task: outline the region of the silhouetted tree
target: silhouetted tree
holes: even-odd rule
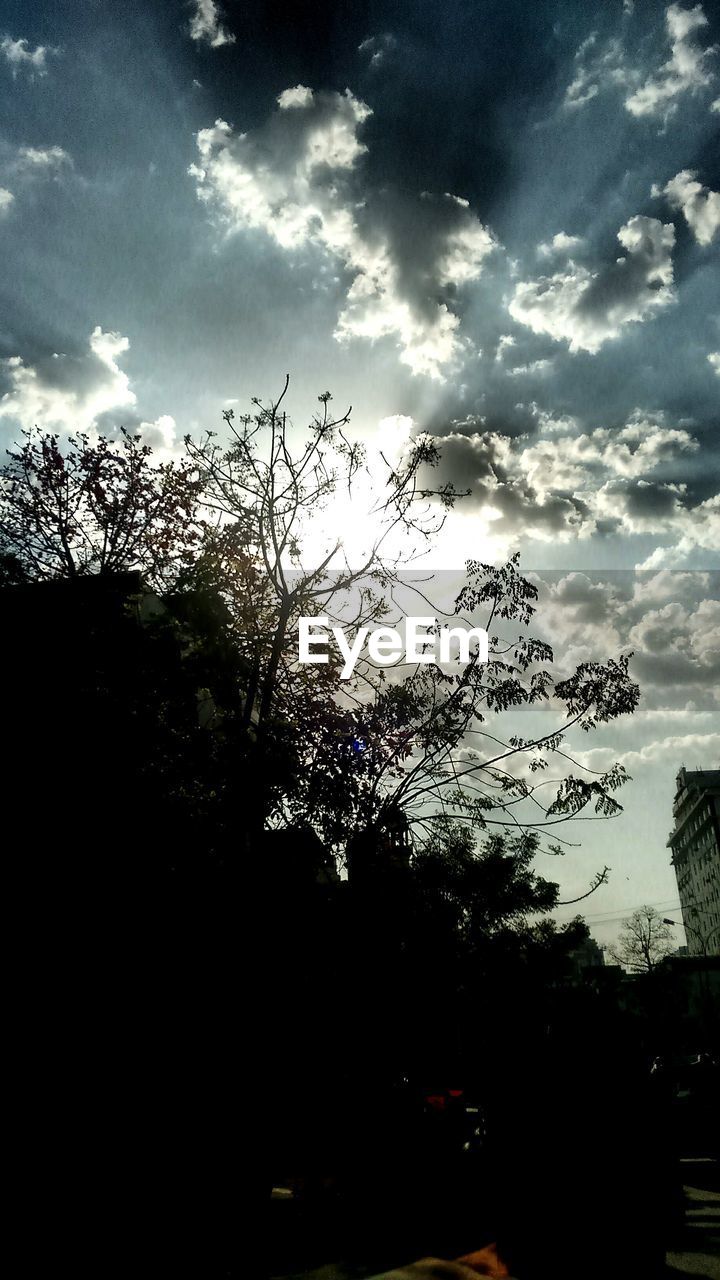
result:
[[[133,946],[134,1007],[128,1054],[142,1041],[168,1104],[158,1127],[168,1221],[175,1223],[201,1199],[198,1239],[212,1238],[215,1200],[232,1199],[239,1126],[226,1142],[238,1047],[235,1035],[239,972],[264,975],[275,1014],[258,1071],[272,1104],[284,1092],[286,1113],[317,1118],[310,1104],[342,1069],[359,1079],[372,1058],[384,1083],[410,1062],[457,1063],[466,1035],[466,1059],[481,1060],[486,1026],[507,1006],[521,1029],[525,1025],[508,992],[528,1011],[542,983],[549,989],[583,926],[556,928],[548,918],[558,890],[532,868],[537,853],[563,851],[555,828],[573,819],[605,819],[621,810],[613,794],[628,777],[619,764],[595,775],[573,758],[567,733],[591,730],[633,710],[639,697],[625,657],[556,674],[551,647],[527,635],[538,593],[513,560],[499,568],[472,560],[453,612],[490,632],[489,662],[474,656],[450,674],[436,664],[420,666],[404,679],[361,662],[355,680],[341,682],[338,662],[298,664],[296,620],[321,615],[350,629],[380,623],[411,556],[398,535],[425,544],[458,496],[450,486],[426,487],[422,476],[440,458],[435,445],[420,435],[370,486],[361,447],[347,436],[348,414],[333,419],[326,393],[304,439],[283,412],[283,396],[242,419],[226,410],[227,440],[188,441],[185,461],[156,465],[138,438],[70,440],[33,433],[3,469],[0,496],[0,572],[25,609],[8,662],[32,649],[33,700],[18,683],[12,716],[23,727],[15,770],[24,813],[34,811],[35,775],[25,767],[38,736],[57,765],[33,829],[46,855],[60,815],[72,814],[82,880],[102,879],[118,933],[158,888],[176,903],[154,907]],[[317,836],[342,859],[353,840],[394,870],[357,894],[313,876]],[[328,514],[333,503],[365,494],[365,553],[352,559]],[[302,846],[310,875],[288,876],[284,895],[257,870],[270,865],[273,827],[288,830],[286,861]],[[66,603],[64,640],[50,669],[37,619],[59,580]],[[238,919],[251,910],[262,915],[263,948],[238,960]],[[130,568],[155,587],[154,618],[141,618],[144,585],[114,591],[112,579]],[[504,726],[521,711],[544,706],[546,727],[525,739]],[[125,1104],[141,1126],[158,1112],[143,1077]],[[127,963],[111,934],[96,944],[118,955],[118,991],[127,980]],[[235,870],[196,892],[203,863]],[[100,615],[83,590],[95,576],[108,596]],[[423,1058],[415,1043],[427,1027],[438,1055]],[[405,860],[395,857],[398,833],[409,831]],[[103,1005],[101,972],[88,1003]],[[94,1035],[94,1024],[81,1007],[78,1018]],[[190,864],[193,876],[168,875]],[[328,1044],[328,1010],[336,1014]]]
[[[456,935],[471,945],[504,929],[523,930],[529,916],[546,913],[557,904],[558,886],[537,874],[533,867],[539,846],[538,834],[529,830],[515,833],[495,832],[477,841],[472,829],[453,820],[434,822],[430,836],[413,857],[414,879],[419,893],[431,910],[446,913]]]
[[[658,914],[653,907],[645,905],[634,912],[621,928],[617,946],[610,949],[610,953],[619,964],[632,973],[651,973],[665,957],[675,950],[676,944],[671,929]]]
[[[212,433],[198,444],[185,441],[193,464],[203,476],[204,499],[218,521],[207,543],[205,562],[238,621],[238,639],[253,669],[245,714],[256,722],[260,759],[282,756],[283,786],[273,785],[273,770],[261,765],[257,793],[258,825],[310,823],[341,855],[352,832],[382,830],[390,814],[402,809],[420,841],[430,834],[436,817],[466,823],[476,831],[513,826],[540,831],[546,851],[560,852],[553,829],[570,819],[610,817],[621,810],[612,793],[628,778],[620,764],[595,775],[568,754],[567,733],[575,727],[585,732],[633,710],[639,696],[625,656],[602,663],[584,663],[570,676],[559,680],[552,672],[552,648],[527,634],[538,590],[519,573],[517,557],[501,568],[471,560],[453,612],[485,626],[491,636],[489,662],[480,662],[476,653],[458,672],[449,675],[436,664],[419,666],[407,679],[388,678],[367,659],[359,663],[355,680],[340,682],[337,659],[314,667],[297,663],[297,618],[317,614],[351,628],[379,623],[412,555],[412,541],[398,552],[391,543],[400,530],[425,542],[439,526],[458,495],[451,487],[424,488],[423,477],[440,456],[435,445],[422,435],[411,442],[399,461],[379,477],[363,511],[350,503],[365,475],[362,448],[346,435],[349,413],[333,419],[326,392],[303,444],[282,408],[288,382],[278,400],[238,419],[230,409],[224,415],[231,436],[229,445],[217,443]],[[538,737],[523,739],[486,722],[543,703],[557,713],[555,723]],[[352,520],[367,530],[365,553],[351,561],[336,520],[318,541],[328,507],[345,491]],[[546,771],[551,763],[562,767],[552,786]],[[495,633],[504,623],[518,629],[506,637]]]
[[[627,655],[603,663],[583,662],[571,676],[559,679],[552,673],[553,650],[527,633],[538,591],[519,572],[517,556],[502,568],[468,562],[467,584],[456,600],[455,612],[482,622],[490,634],[489,662],[483,664],[476,655],[452,674],[435,663],[419,666],[405,680],[365,671],[363,681],[373,680],[372,693],[352,706],[338,702],[320,709],[308,741],[301,789],[287,801],[291,813],[303,812],[339,848],[350,831],[383,829],[390,815],[402,809],[418,847],[450,823],[465,825],[477,835],[495,830],[536,831],[538,851],[561,854],[565,842],[556,829],[571,820],[596,820],[617,815],[622,810],[613,793],[629,778],[621,764],[595,774],[573,757],[569,737],[573,728],[584,733],[634,710],[640,693],[629,675]],[[532,707],[545,707],[547,729],[529,739],[503,729],[504,720]],[[494,635],[498,621],[518,625],[514,637]],[[592,882],[595,889],[607,878],[604,871]],[[484,603],[486,615],[476,616]]]
[[[184,462],[154,463],[150,447],[143,444],[140,437],[122,431],[120,439],[71,435],[63,448],[57,435],[44,434],[37,430],[25,433],[25,443],[7,451],[9,460],[0,470],[0,550],[7,565],[9,555],[27,580],[43,580],[140,570],[148,583],[164,588],[195,553],[202,531],[197,505],[201,484]]]
[[[635,709],[639,690],[629,677],[627,657],[581,665],[570,677],[556,678],[551,647],[528,634],[538,590],[519,573],[517,557],[501,568],[471,560],[453,614],[483,624],[490,634],[489,662],[476,655],[450,674],[435,663],[418,667],[406,679],[386,675],[364,657],[353,681],[341,681],[337,656],[320,666],[298,663],[296,625],[300,616],[321,615],[352,629],[382,621],[406,563],[438,528],[458,495],[450,486],[427,488],[422,479],[440,457],[434,443],[419,435],[392,465],[382,459],[372,485],[367,477],[362,446],[347,436],[348,414],[332,417],[328,392],[303,439],[282,409],[288,382],[278,400],[236,420],[233,410],[224,413],[230,440],[187,441],[184,461],[156,465],[139,438],[124,433],[120,441],[74,436],[64,450],[55,436],[30,433],[3,469],[0,496],[0,542],[6,578],[74,578],[137,567],[146,580],[179,598],[206,602],[226,652],[235,651],[233,694],[223,665],[223,714],[213,718],[219,739],[231,744],[236,771],[250,777],[248,828],[310,826],[342,857],[354,832],[380,833],[394,813],[402,812],[419,848],[442,822],[463,823],[476,834],[512,828],[540,833],[539,850],[561,852],[555,828],[571,819],[611,817],[621,809],[613,794],[628,776],[619,764],[595,775],[571,757],[567,735],[574,727],[585,732]],[[363,522],[365,550],[352,559],[344,547],[337,517],[325,528],[328,508],[360,491],[352,520]],[[555,713],[542,734],[527,738],[501,731],[504,717],[537,705]],[[213,698],[213,675],[206,670],[202,685]]]
[[[255,413],[237,417],[231,408],[223,413],[230,440],[219,445],[211,431],[198,443],[186,438],[189,459],[203,481],[205,507],[217,521],[206,541],[202,572],[211,573],[237,620],[236,635],[252,665],[246,704],[246,720],[252,723],[258,740],[257,825],[283,819],[288,787],[281,793],[271,779],[268,761],[278,757],[273,745],[279,731],[282,738],[282,757],[295,759],[297,777],[304,768],[316,721],[329,711],[333,695],[338,691],[338,663],[300,667],[297,661],[296,628],[299,616],[323,615],[339,621],[339,611],[351,592],[356,606],[344,623],[356,627],[377,621],[386,607],[379,592],[394,582],[413,554],[390,545],[400,530],[428,539],[444,520],[428,500],[437,496],[447,510],[456,498],[451,485],[433,491],[419,485],[420,470],[437,463],[440,455],[432,442],[423,437],[412,443],[400,465],[387,465],[360,517],[367,534],[366,546],[355,564],[350,563],[336,530],[322,527],[328,506],[346,491],[350,498],[364,468],[365,452],[360,442],[351,442],[345,432],[351,410],[337,418],[330,412],[331,393],[323,393],[305,439],[300,439],[282,407],[289,383],[287,378],[280,398],[266,405],[254,399]],[[322,530],[312,552],[308,535]]]

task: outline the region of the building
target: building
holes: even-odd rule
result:
[[[677,775],[675,800],[673,806],[674,828],[668,841],[676,874],[689,955],[720,955],[720,770],[686,770],[683,766]]]
[[[574,969],[579,975],[588,970],[592,971],[604,967],[605,961],[603,950],[592,937],[588,936],[569,956]]]

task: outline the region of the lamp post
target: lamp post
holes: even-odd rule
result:
[[[691,925],[683,921],[683,927],[697,938],[699,939],[702,950],[702,955],[706,957],[709,953],[708,948],[708,943],[711,936],[716,932],[720,925],[713,926],[705,935]],[[667,918],[663,918],[663,923],[677,928],[678,922]]]

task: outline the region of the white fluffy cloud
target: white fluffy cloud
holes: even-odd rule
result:
[[[595,31],[581,44],[576,54],[574,75],[566,91],[564,102],[567,109],[577,109],[611,88],[622,92],[626,110],[636,118],[660,116],[666,120],[676,111],[683,95],[696,94],[712,85],[714,78],[713,61],[718,47],[705,44],[698,35],[709,24],[700,3],[689,9],[673,3],[667,7],[664,17],[664,39],[670,55],[652,65],[641,65],[629,55],[621,37],[613,37],[601,44]]]
[[[42,430],[87,431],[93,429],[99,416],[120,409],[132,409],[136,403],[136,397],[130,386],[128,377],[119,366],[118,360],[128,350],[129,342],[127,338],[97,326],[90,335],[88,350],[80,355],[72,356],[57,353],[33,365],[25,363],[19,355],[2,362],[2,368],[9,388],[0,398],[0,417],[17,421],[24,429],[31,429],[37,424]]]
[[[575,754],[576,758],[587,768],[602,770],[616,761],[625,767],[632,776],[640,768],[665,764],[676,768],[681,763],[688,768],[708,768],[708,761],[716,760],[720,751],[720,733],[699,734],[690,732],[657,739],[638,748],[618,753],[615,748],[602,747]],[[694,718],[689,715],[688,719],[691,724]]]
[[[708,353],[707,359],[713,368],[717,376],[720,377],[720,350],[719,352]]]
[[[636,479],[656,470],[662,463],[698,451],[698,443],[686,430],[667,427],[636,412],[624,427],[614,430],[603,428],[576,435],[557,436],[531,444],[522,450],[522,468],[530,484],[542,495],[558,490],[571,489],[577,491],[587,486],[594,487],[593,481],[603,472],[625,479]]]
[[[0,187],[0,217],[8,213],[13,203],[15,198],[12,192],[4,188]]]
[[[701,507],[686,509],[684,487],[664,480],[664,472],[698,451],[698,443],[686,429],[668,426],[662,415],[650,415],[636,410],[623,427],[583,431],[571,422],[546,424],[538,413],[538,435],[510,437],[498,433],[467,430],[468,424],[457,423],[455,430],[439,439],[442,478],[452,481],[458,489],[471,488],[470,505],[491,525],[494,536],[565,542],[604,531],[665,533],[689,528],[688,521],[693,520],[695,541],[711,547],[712,530],[701,528],[710,513]]]
[[[659,115],[667,115],[676,109],[678,99],[687,92],[695,93],[711,84],[714,78],[710,63],[717,51],[716,46],[704,46],[697,40],[697,33],[709,25],[700,3],[689,9],[671,3],[665,13],[666,34],[670,48],[670,58],[645,79],[644,83],[628,97],[625,104],[628,111],[636,117]]]
[[[56,172],[65,166],[72,165],[72,160],[69,154],[61,147],[57,145],[37,148],[38,147],[24,146],[19,148],[14,163],[14,167],[27,172],[40,173]]]
[[[720,227],[720,193],[709,190],[698,181],[696,171],[684,170],[675,175],[662,189],[655,185],[652,190],[653,196],[665,195],[670,205],[674,210],[682,212],[698,243],[704,246],[709,245]]]
[[[463,348],[459,317],[453,304],[456,290],[479,277],[484,259],[496,245],[493,237],[459,196],[424,193],[415,198],[386,188],[378,192],[368,189],[360,162],[367,149],[358,134],[371,109],[351,93],[317,93],[302,84],[284,90],[278,97],[278,109],[266,124],[251,134],[238,133],[222,119],[197,134],[199,163],[190,167],[201,198],[217,209],[228,230],[261,230],[289,253],[312,245],[336,259],[349,278],[344,306],[338,318],[336,333],[338,339],[391,337],[398,343],[401,360],[417,373],[439,378]]]
[[[357,129],[370,113],[370,109],[351,94],[316,95],[305,86],[298,85],[278,95],[279,114],[274,117],[272,135],[256,143],[248,134],[236,133],[228,123],[218,119],[213,127],[198,131],[197,140],[200,164],[191,166],[190,173],[196,178],[200,199],[218,204],[229,228],[244,227],[266,231],[285,249],[298,248],[314,238],[343,258],[354,256],[357,233],[351,209],[344,205],[341,192],[333,179],[350,169],[367,148],[357,139]]]
[[[177,428],[175,420],[171,415],[161,415],[154,422],[142,421],[131,429],[142,437],[142,442],[153,450],[156,461],[168,460],[178,447]]]
[[[312,103],[314,95],[312,89],[300,83],[281,92],[277,99],[278,104],[281,109],[291,109],[295,107],[303,107],[308,106]]]
[[[116,436],[121,426],[139,435],[161,461],[169,459],[179,448],[176,422],[171,415],[162,415],[153,421],[144,420],[136,410],[137,398],[119,362],[129,348],[129,338],[96,326],[89,338],[87,350],[73,356],[57,353],[30,364],[17,355],[0,363],[0,384],[9,387],[0,398],[0,418],[17,423],[25,431],[37,426],[40,430],[72,434],[78,432]]]
[[[633,648],[648,654],[667,654],[681,656],[701,671],[705,669],[713,675],[720,673],[720,601],[713,599],[702,599],[694,609],[676,601],[669,602],[656,609],[647,611],[643,616],[629,631],[628,642]]]
[[[212,48],[216,48],[235,43],[236,36],[228,31],[222,22],[220,8],[214,0],[193,0],[194,10],[190,23],[190,36],[194,41],[206,43]]]
[[[546,375],[553,367],[553,360],[546,358],[540,358],[525,364],[521,364],[507,368],[507,375],[510,377],[518,377],[530,375]]]
[[[684,428],[670,425],[663,415],[636,410],[622,427],[585,430],[571,420],[553,421],[536,412],[537,432],[515,437],[479,429],[475,421],[456,422],[448,433],[435,439],[441,453],[439,479],[472,494],[459,505],[458,518],[473,522],[473,535],[486,537],[497,559],[517,548],[519,540],[564,544],[597,536],[654,537],[658,545],[637,568],[655,570],[702,566],[720,545],[720,494],[698,501],[679,477],[690,472],[700,447],[697,439]]]
[[[626,324],[640,321],[674,300],[672,254],[675,238],[674,226],[637,214],[620,228],[617,237],[626,254],[593,270],[570,261],[565,269],[539,279],[519,282],[508,308],[514,319],[537,333],[546,333],[555,339],[567,341],[571,351],[585,350],[594,353],[607,341],[617,337]]]
[[[46,62],[48,54],[56,54],[59,50],[44,46],[38,46],[34,49],[30,48],[27,39],[22,38],[14,40],[9,36],[5,36],[0,43],[0,54],[11,67],[15,75],[22,69],[32,74],[43,75],[47,72]]]
[[[558,256],[570,257],[574,251],[584,248],[585,240],[580,236],[570,235],[562,231],[553,236],[552,240],[538,245],[537,255],[544,258]]]

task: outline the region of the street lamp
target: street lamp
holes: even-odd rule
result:
[[[713,926],[707,934],[703,934],[683,920],[683,927],[699,939],[702,949],[702,954],[707,957],[708,953],[708,942],[712,934],[716,932],[720,925]],[[664,917],[662,923],[675,927],[677,926],[678,922]]]

